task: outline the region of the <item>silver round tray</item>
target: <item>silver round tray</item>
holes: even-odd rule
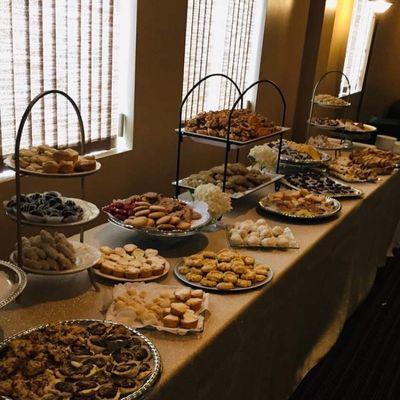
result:
[[[331,160],[331,156],[328,154],[324,152],[318,151],[321,155],[321,159],[319,160],[296,160],[287,155],[283,154],[281,154],[281,161],[287,163],[287,164],[302,165],[312,166],[319,165],[326,163]]]
[[[0,359],[1,357],[1,353],[7,346],[9,342],[15,339],[23,338],[33,332],[41,330],[49,326],[57,324],[69,325],[74,324],[97,322],[106,323],[112,325],[122,325],[137,336],[144,341],[149,348],[154,360],[154,370],[141,387],[127,396],[121,397],[120,400],[128,400],[139,399],[154,386],[161,372],[161,357],[156,347],[148,337],[142,334],[135,329],[129,327],[123,324],[114,322],[113,321],[93,319],[75,319],[71,320],[67,320],[54,323],[44,324],[18,333],[9,337],[2,342],[0,342]],[[6,397],[2,398],[6,400],[13,400]]]
[[[23,266],[22,267],[23,270],[30,273],[39,275],[54,276],[68,275],[73,274],[84,271],[92,267],[98,263],[101,257],[101,252],[96,248],[87,244],[75,241],[71,241],[71,243],[74,247],[76,254],[76,268],[68,270],[53,271],[43,270],[39,270]],[[17,258],[17,251],[13,251],[10,256],[10,261],[16,264],[18,263]]]
[[[263,204],[263,199],[260,200],[258,204],[260,208],[267,212],[272,214],[290,219],[302,221],[313,221],[325,219],[330,218],[339,213],[342,207],[341,203],[336,199],[330,197],[326,197],[327,201],[331,201],[334,205],[334,209],[331,211],[324,214],[312,216],[299,216],[283,212],[273,207]]]
[[[309,125],[319,129],[328,130],[330,131],[333,130],[343,129],[345,125],[341,122],[336,126],[332,126],[320,124],[318,124],[309,120],[307,122]]]
[[[323,108],[336,109],[341,109],[346,108],[351,106],[351,103],[347,102],[346,103],[348,104],[338,105],[332,105],[320,102],[314,101],[314,105],[315,104]]]
[[[223,290],[211,287],[204,286],[199,283],[190,281],[183,275],[178,272],[178,268],[180,267],[184,260],[182,260],[176,264],[174,268],[174,273],[177,278],[184,283],[189,286],[201,289],[205,291],[211,291],[217,293],[233,293],[247,291],[255,289],[263,286],[268,283],[272,280],[274,274],[272,269],[268,266],[269,273],[266,280],[255,284],[249,287],[245,288],[236,288],[228,290]]]
[[[96,205],[90,202],[81,199],[65,197],[60,197],[64,201],[71,200],[75,202],[79,206],[83,209],[83,213],[81,219],[73,222],[65,223],[62,222],[52,223],[33,221],[28,220],[23,217],[20,222],[25,225],[37,226],[58,228],[63,227],[78,226],[86,224],[97,218],[100,212],[100,211]],[[6,210],[6,215],[12,219],[12,220],[16,221],[16,215]],[[4,205],[9,201],[4,201],[3,204]]]
[[[25,272],[14,264],[1,260],[0,261],[0,281],[4,280],[4,285],[6,288],[5,292],[0,292],[0,309],[4,307],[8,304],[13,301],[21,294],[25,287],[27,283],[27,278]]]
[[[72,178],[81,177],[93,174],[97,172],[101,169],[101,164],[96,160],[96,168],[90,171],[76,172],[64,174],[60,173],[51,173],[37,172],[24,169],[20,168],[20,173],[27,175],[35,176],[47,178]],[[11,155],[4,160],[4,165],[11,169],[15,171],[15,163]]]

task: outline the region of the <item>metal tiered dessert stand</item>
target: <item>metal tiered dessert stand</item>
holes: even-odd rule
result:
[[[96,162],[96,169],[88,171],[70,174],[52,174],[40,173],[32,171],[22,170],[20,164],[20,148],[23,129],[27,119],[34,105],[42,98],[49,94],[59,94],[65,97],[72,105],[77,115],[80,129],[80,154],[84,156],[86,152],[85,143],[85,132],[81,114],[77,105],[69,95],[61,90],[53,89],[44,92],[38,95],[30,102],[23,115],[20,122],[16,138],[14,159],[9,158],[6,165],[15,171],[16,203],[16,218],[12,218],[16,221],[17,231],[17,247],[16,262],[19,267],[24,269],[22,258],[22,225],[33,225],[23,218],[21,207],[21,178],[25,175],[31,175],[39,177],[64,178],[80,178],[80,183],[81,199],[83,200],[85,196],[85,177],[88,175],[98,171],[101,167],[100,163]],[[84,239],[84,230],[83,226],[98,216],[99,212],[96,206],[97,212],[93,213],[93,218],[82,220],[80,224],[76,222],[62,224],[63,227],[80,225],[80,242],[83,243]],[[49,228],[54,227],[50,224],[36,222],[34,225]],[[92,285],[96,288],[89,269],[88,272]],[[41,275],[41,271],[37,270],[36,274]],[[33,272],[30,268],[29,272]]]
[[[223,184],[222,189],[224,192],[226,188],[227,170],[230,150],[236,150],[236,162],[239,160],[239,149],[253,145],[260,141],[265,141],[278,136],[280,137],[277,166],[276,171],[279,175],[280,159],[284,131],[285,132],[291,128],[284,127],[286,112],[286,102],[282,91],[278,85],[272,81],[265,79],[259,80],[250,85],[242,92],[234,81],[226,75],[217,73],[206,76],[196,83],[188,92],[181,103],[179,111],[179,125],[176,131],[178,135],[177,154],[177,161],[175,187],[175,196],[179,197],[181,185],[180,178],[181,147],[184,137],[186,136],[197,142],[201,142],[207,144],[225,148],[224,169]],[[210,136],[194,132],[189,132],[184,129],[182,118],[183,110],[185,104],[190,96],[198,86],[208,79],[217,76],[222,77],[228,80],[233,84],[239,95],[230,110],[228,121],[226,138]],[[263,136],[243,142],[231,139],[230,136],[231,131],[232,115],[238,104],[243,110],[243,101],[245,94],[255,86],[264,83],[271,85],[279,94],[282,104],[282,113],[281,126],[278,131],[266,136]],[[257,188],[265,187],[262,185]]]

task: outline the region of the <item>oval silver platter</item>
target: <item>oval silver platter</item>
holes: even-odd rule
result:
[[[96,160],[96,168],[90,171],[76,172],[64,174],[60,173],[51,173],[37,172],[28,170],[20,168],[21,175],[22,174],[41,177],[48,178],[72,178],[81,177],[93,174],[97,172],[101,169],[101,164]],[[4,159],[4,165],[11,169],[15,171],[15,163],[11,155]]]
[[[227,290],[223,290],[211,287],[204,286],[199,283],[190,281],[183,275],[178,272],[178,268],[183,264],[183,260],[175,264],[174,272],[175,276],[181,281],[187,285],[193,287],[201,289],[205,291],[211,291],[217,293],[234,293],[252,290],[263,286],[268,283],[272,280],[274,274],[272,268],[268,267],[269,272],[266,280],[255,284],[251,286],[246,288],[242,288],[236,287],[233,289]]]
[[[25,272],[21,269],[12,263],[0,260],[0,309],[4,307],[8,304],[15,300],[22,292],[27,284],[27,280]]]
[[[82,324],[94,322],[106,323],[112,325],[122,325],[137,336],[144,341],[150,350],[154,360],[154,369],[153,371],[141,387],[134,392],[126,396],[120,398],[119,400],[127,400],[142,399],[144,394],[152,388],[156,382],[161,372],[161,360],[160,355],[156,347],[148,337],[142,334],[135,329],[134,329],[122,324],[106,320],[104,321],[96,319],[74,319],[72,320],[60,321],[60,322],[41,325],[27,330],[22,331],[14,335],[9,337],[2,342],[0,342],[0,359],[1,357],[1,353],[7,346],[10,341],[28,336],[31,332],[39,331],[49,326],[60,324],[66,325],[77,324]],[[6,397],[0,397],[0,399],[2,398],[6,400],[13,400]]]
[[[78,226],[86,224],[97,218],[100,212],[100,211],[96,205],[90,202],[81,199],[65,197],[61,197],[62,200],[65,201],[69,200],[74,201],[77,205],[81,207],[83,211],[82,218],[76,221],[67,223],[59,222],[55,223],[34,221],[30,221],[23,217],[20,222],[25,225],[37,226],[48,227],[52,227],[56,228],[63,227]],[[16,221],[16,215],[6,210],[6,215],[12,219],[12,220]],[[3,202],[3,204],[8,202],[7,201]]]

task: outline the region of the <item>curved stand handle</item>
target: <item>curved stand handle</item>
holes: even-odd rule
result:
[[[15,168],[16,195],[17,215],[17,256],[18,266],[22,268],[22,262],[21,219],[22,217],[20,204],[21,188],[20,161],[19,157],[20,151],[20,145],[24,126],[29,115],[33,107],[40,99],[49,94],[55,93],[64,96],[72,105],[77,115],[80,128],[80,144],[81,154],[85,155],[85,136],[84,127],[80,111],[74,100],[66,93],[60,90],[52,89],[41,93],[31,100],[22,117],[18,129],[16,139],[14,156]],[[84,179],[82,176],[81,182],[82,198],[84,195]],[[83,230],[81,230],[81,242],[83,239]]]
[[[228,158],[230,147],[230,141],[229,143],[232,118],[233,112],[240,101],[241,101],[243,105],[243,99],[246,93],[250,90],[255,86],[264,83],[268,84],[275,88],[279,95],[282,103],[282,118],[281,123],[283,128],[285,123],[286,111],[286,101],[282,91],[278,85],[274,82],[270,80],[266,79],[262,79],[255,82],[249,86],[243,91],[235,102],[229,113],[228,122],[226,142],[224,171],[223,190],[224,192],[226,188],[226,178],[227,170]],[[277,169],[277,173],[279,173],[280,161],[283,134],[281,131],[280,136],[280,141],[278,154]]]
[[[213,77],[221,77],[226,79],[232,83],[239,94],[241,99],[241,108],[243,108],[243,99],[241,91],[239,87],[235,81],[228,76],[224,74],[220,73],[215,73],[206,76],[199,80],[188,92],[183,99],[181,103],[179,111],[178,132],[177,162],[176,171],[176,181],[175,196],[178,197],[180,192],[179,182],[180,170],[180,160],[181,154],[180,147],[183,140],[182,125],[182,118],[183,108],[189,97],[194,91],[198,87],[205,81]],[[234,109],[238,103],[236,101]]]

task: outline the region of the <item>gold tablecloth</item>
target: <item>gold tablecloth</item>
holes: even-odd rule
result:
[[[387,249],[400,216],[400,174],[382,178],[377,184],[355,185],[366,193],[362,200],[344,200],[340,217],[323,223],[310,225],[291,224],[274,219],[276,223],[290,226],[300,244],[300,250],[278,251],[247,251],[258,260],[271,266],[275,273],[273,281],[262,289],[239,294],[211,295],[210,308],[211,314],[206,321],[205,330],[201,335],[181,337],[153,332],[146,332],[160,350],[163,364],[162,376],[149,397],[154,400],[181,399],[201,400],[226,399],[282,400],[287,398],[302,378],[336,342],[346,320],[369,292],[378,266],[383,265]],[[28,286],[19,304],[14,304],[0,311],[0,324],[5,336],[47,322],[71,318],[102,317],[101,309],[111,290],[110,286],[100,285],[100,292],[93,291],[86,272],[74,276],[59,278],[48,278],[30,275]],[[114,246],[130,242],[155,247],[174,264],[178,258],[206,248],[217,250],[227,245],[224,231],[202,234],[180,241],[162,242],[129,232],[108,224],[104,224],[87,232],[88,243]],[[234,212],[223,218],[225,222],[260,217],[254,208],[256,201],[270,188],[236,203]],[[163,283],[178,283],[171,271]]]

